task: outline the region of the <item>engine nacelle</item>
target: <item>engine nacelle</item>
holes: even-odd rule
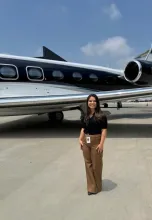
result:
[[[137,85],[146,85],[144,86],[152,85],[152,62],[147,61],[133,60],[128,63],[124,71],[124,76],[127,81]]]

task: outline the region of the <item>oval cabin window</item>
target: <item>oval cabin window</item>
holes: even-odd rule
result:
[[[64,76],[62,72],[57,70],[56,70],[52,72],[52,75],[55,79],[60,80],[64,78]]]
[[[44,78],[44,74],[42,69],[38,67],[27,67],[27,71],[28,77],[29,79],[34,81],[35,80],[43,80]]]
[[[78,81],[82,80],[82,75],[80,73],[76,72],[73,73],[73,78]]]
[[[90,74],[90,76],[89,76],[91,80],[95,82],[98,81],[98,77],[94,74]]]
[[[5,65],[0,65],[0,77],[4,79],[17,79],[18,77],[17,70],[15,66],[8,66],[10,65],[6,66],[8,65],[3,66]]]

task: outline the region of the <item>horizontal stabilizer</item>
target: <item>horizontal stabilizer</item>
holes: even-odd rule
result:
[[[52,60],[63,61],[67,62],[67,61],[55,53],[44,46],[43,47],[43,56],[41,57],[37,57],[35,58],[47,59]]]

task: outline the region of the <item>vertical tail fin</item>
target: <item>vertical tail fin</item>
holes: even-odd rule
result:
[[[146,58],[144,59],[147,60],[149,56],[152,52],[152,43],[148,53],[147,54]]]
[[[136,59],[140,59],[144,58],[142,59],[147,60],[149,56],[152,52],[152,43],[149,50],[147,50],[141,54],[134,58]]]

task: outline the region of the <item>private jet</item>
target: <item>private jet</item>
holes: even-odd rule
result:
[[[82,64],[67,61],[52,51],[45,47],[43,47],[43,57],[28,57],[5,54],[0,54],[0,116],[30,115],[33,114],[48,114],[49,119],[55,122],[62,122],[64,116],[63,112],[66,111],[79,109],[82,115],[85,110],[85,104],[87,96],[91,93],[96,93],[104,107],[108,107],[108,102],[117,102],[118,106],[116,107],[122,107],[121,101],[124,101],[138,98],[152,96],[152,62],[148,60],[149,55],[151,54],[152,48],[145,53],[128,62],[124,70],[114,69],[101,66]]]

